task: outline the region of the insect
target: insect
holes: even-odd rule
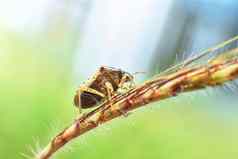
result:
[[[133,77],[131,74],[120,69],[110,67],[102,66],[101,66],[95,74],[84,84],[80,86],[76,92],[76,94],[74,97],[74,105],[79,108],[79,109],[81,113],[81,109],[91,108],[96,106],[100,103],[106,100],[110,100],[113,95],[120,93],[121,90],[125,89],[127,90],[133,87],[134,83]]]
[[[113,96],[116,98],[112,98],[108,103],[103,104],[97,108],[92,111],[91,111],[81,118],[81,120],[85,120],[88,117],[96,113],[96,112],[103,111],[109,108],[114,104],[122,100],[128,101],[130,100],[133,102],[131,99],[135,98],[136,94],[138,96],[142,95],[137,93],[145,92],[150,89],[152,89],[156,86],[157,87],[161,85],[167,81],[168,83],[168,76],[173,75],[180,75],[174,73],[179,72],[180,74],[188,68],[191,67],[199,66],[200,62],[202,62],[212,57],[207,57],[207,56],[233,42],[238,40],[238,36],[235,37],[222,43],[221,43],[215,46],[216,47],[209,48],[196,55],[191,57],[186,60],[171,67],[167,69],[158,75],[155,76],[151,78],[153,80],[149,80],[145,82],[144,83],[144,87],[140,87],[133,89],[131,89],[125,93],[123,93],[117,96]],[[210,60],[208,60],[209,64],[214,64],[212,65],[219,63],[222,59],[227,58],[233,58],[237,56],[237,49],[235,49],[228,53],[230,54],[223,55],[219,55],[216,57]],[[117,72],[114,74],[118,74],[119,72],[123,73],[124,72],[128,79],[121,83],[126,83],[125,81],[133,81],[133,76],[121,70],[117,69],[104,67],[104,69],[108,70],[108,73],[113,72],[112,70],[114,70]],[[79,101],[81,97],[86,98],[81,94],[84,93],[88,93],[89,94],[90,92],[86,91],[84,92],[80,91],[80,87],[75,96],[75,105],[79,107],[80,106]],[[96,74],[94,78],[92,78],[91,85],[93,82],[94,84],[93,79],[96,80],[100,76],[104,76],[104,73],[99,70]],[[93,99],[99,95],[93,93],[91,93],[93,97],[90,96],[90,101],[98,101]],[[110,95],[109,97],[106,93],[101,96],[99,94],[100,99],[104,98],[105,99],[110,99]],[[87,105],[81,105],[82,108],[87,108],[94,107],[94,104],[91,106]],[[122,114],[126,116],[128,112],[120,110]],[[118,88],[119,83],[116,89],[113,91],[118,92],[119,86]],[[109,88],[111,87],[106,87],[104,82],[104,88]],[[104,77],[107,81],[108,77]],[[172,93],[171,95],[177,95],[173,93]],[[89,87],[90,85],[90,79],[89,81]],[[98,85],[96,81],[96,85]],[[113,77],[112,82],[114,79]],[[90,87],[87,88],[91,89]],[[145,72],[140,72],[143,73]],[[183,87],[179,88],[180,89]],[[104,108],[102,109],[99,108]]]

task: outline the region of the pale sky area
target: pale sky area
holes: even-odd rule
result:
[[[69,21],[73,20],[76,22],[80,22],[81,19],[84,14],[85,10],[80,7],[84,7],[89,1],[89,3],[94,0],[80,0],[76,1],[70,0],[39,0],[35,1],[29,0],[10,0],[6,1],[1,1],[0,4],[0,27],[3,27],[9,30],[20,32],[24,32],[24,34],[30,33],[39,31],[47,25],[49,17],[61,10],[67,10],[69,13]]]
[[[75,23],[78,23],[80,15],[84,14],[84,10],[80,10],[80,5],[76,3],[85,3],[92,2],[92,5],[88,13],[88,18],[85,24],[84,29],[80,28],[82,26],[80,23],[79,27],[82,31],[80,35],[80,40],[77,47],[73,70],[75,70],[75,75],[82,74],[86,77],[100,66],[105,65],[117,67],[127,70],[131,72],[143,71],[147,70],[152,57],[158,43],[165,22],[172,4],[174,0],[169,0],[165,1],[161,0],[108,0],[81,0],[77,1],[69,0],[39,0],[35,1],[29,0],[11,0],[3,1],[0,2],[0,26],[5,29],[24,33],[24,35],[39,31],[44,28],[47,23],[50,13],[62,8],[67,7],[70,13],[68,17],[73,19]],[[191,5],[204,4],[203,7],[207,7],[206,3],[211,3],[215,6],[222,3],[220,6],[231,5],[234,0],[218,1],[212,0],[208,1],[202,0],[193,0],[194,3],[188,3]],[[210,41],[216,41],[221,36],[217,33],[216,29],[212,28],[210,32]],[[200,35],[202,34],[207,35],[207,28],[204,30],[199,28],[194,36],[197,39],[205,36],[200,36],[196,37],[196,34]],[[93,66],[85,62],[85,59],[92,59]],[[88,65],[87,69],[78,69],[86,66]],[[200,47],[197,42],[195,47]],[[196,41],[203,41],[202,39]]]
[[[0,24],[10,29],[17,31],[22,31],[25,29],[29,29],[42,26],[42,21],[44,21],[46,11],[49,9],[50,5],[53,1],[54,0],[48,1],[50,0],[39,0],[35,1],[29,0],[20,0],[22,1],[16,0],[8,0],[6,1],[1,1],[0,10]]]
[[[163,1],[159,0],[128,1],[126,0],[103,0],[104,3],[100,3],[103,1],[95,1],[92,10],[89,15],[89,19],[85,25],[85,29],[82,35],[80,46],[78,49],[79,54],[77,54],[75,65],[76,74],[84,74],[86,78],[91,73],[95,71],[99,66],[104,65],[120,68],[132,72],[144,71],[148,69],[149,63],[156,48],[156,45],[170,7],[172,0]],[[86,62],[85,59],[91,59],[91,65]],[[77,68],[85,67],[87,64],[87,70]]]
[[[77,3],[82,3],[92,2],[92,3],[85,26],[80,35],[80,39],[74,60],[75,65],[73,69],[76,75],[82,75],[86,77],[97,69],[99,66],[104,65],[121,68],[133,72],[144,71],[148,69],[149,65],[148,65],[156,48],[156,45],[167,15],[173,0],[169,0],[165,1],[161,0],[140,0],[142,1],[132,0],[129,1],[125,0],[102,0],[98,1],[88,0],[81,0],[77,2],[73,1],[58,0],[40,0],[36,1],[26,0],[9,0],[7,1],[2,1],[0,7],[0,26],[9,30],[25,33],[24,35],[39,31],[44,28],[47,23],[50,13],[59,10],[63,7],[67,7],[70,13],[69,17],[75,20],[74,26],[80,19],[80,14],[84,14],[84,10],[80,10],[80,5],[74,5]],[[85,63],[85,59],[91,59],[93,56],[92,65]],[[140,56],[146,52],[146,57]],[[87,66],[87,69],[77,69]],[[83,26],[79,22],[79,27]]]

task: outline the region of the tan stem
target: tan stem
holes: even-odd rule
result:
[[[143,84],[131,90],[123,95],[119,95],[114,97],[109,101],[103,104],[97,109],[87,114],[80,117],[73,122],[71,126],[70,126],[65,129],[55,137],[52,140],[47,147],[46,147],[38,154],[37,159],[47,159],[51,157],[56,151],[62,147],[67,143],[73,139],[95,128],[100,125],[117,117],[124,114],[122,112],[127,112],[152,102],[161,100],[166,98],[171,97],[183,92],[192,91],[204,88],[208,86],[213,86],[220,85],[226,82],[237,78],[238,74],[238,59],[230,59],[232,60],[223,61],[219,63],[214,64],[210,64],[194,68],[186,69],[185,68],[177,72],[165,76],[159,77]]]

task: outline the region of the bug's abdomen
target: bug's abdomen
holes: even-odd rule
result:
[[[76,103],[82,107],[83,108],[90,108],[95,106],[102,101],[103,98],[102,97],[95,94],[94,94],[87,92],[85,92],[85,91],[81,93],[80,96],[80,102],[77,95],[77,97],[75,97],[75,103]]]

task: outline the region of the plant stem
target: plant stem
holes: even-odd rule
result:
[[[146,82],[122,95],[114,96],[111,100],[104,103],[98,108],[88,113],[81,116],[77,119],[68,127],[61,132],[55,137],[52,140],[36,157],[36,158],[41,159],[46,159],[50,158],[53,154],[67,143],[73,139],[89,131],[106,122],[111,120],[139,107],[144,106],[149,106],[146,104],[156,101],[175,96],[181,93],[205,88],[209,86],[213,87],[214,86],[221,85],[228,81],[233,80],[238,77],[238,59],[236,58],[228,59],[230,58],[225,58],[222,60],[218,60],[214,63],[209,63],[205,65],[191,68],[183,68],[174,73],[168,75],[160,76],[150,81]]]

